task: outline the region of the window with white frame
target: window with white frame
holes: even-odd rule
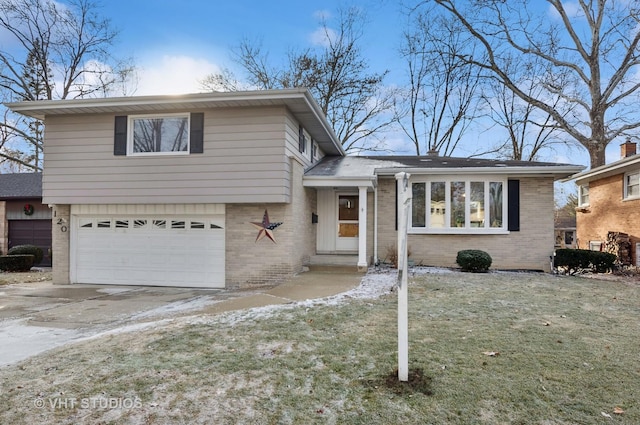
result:
[[[412,200],[411,231],[415,233],[428,232],[471,231],[478,232],[507,230],[506,215],[507,201],[504,195],[507,181],[496,179],[485,180],[477,179],[436,179],[421,181],[412,181]]]
[[[627,173],[624,178],[624,199],[629,199],[640,198],[640,171],[635,172]]]
[[[189,114],[169,114],[165,115],[156,115],[134,116],[129,116],[128,152],[133,155],[140,154],[185,154],[189,153]]]
[[[588,206],[589,204],[589,186],[590,185],[586,184],[584,185],[580,185],[578,189],[578,206]]]

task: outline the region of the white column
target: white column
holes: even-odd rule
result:
[[[400,381],[408,381],[408,282],[407,275],[408,271],[407,250],[407,231],[411,194],[409,186],[409,180],[410,174],[403,172],[396,174],[398,199],[398,231],[397,244],[398,266],[398,278],[397,282],[398,286],[398,377]]]
[[[358,243],[359,241],[358,254],[358,262],[357,266],[359,271],[366,271],[368,267],[367,254],[367,240],[366,236],[367,232],[367,187],[359,187],[359,236]]]
[[[373,237],[374,263],[379,260],[378,251],[378,229],[377,231],[378,225],[378,200],[377,185],[374,189],[374,210],[373,215],[374,213],[373,233]]]

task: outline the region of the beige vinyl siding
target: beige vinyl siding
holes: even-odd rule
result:
[[[286,146],[287,156],[295,158],[306,168],[311,165],[310,155],[311,153],[311,137],[305,129],[306,141],[307,144],[305,152],[299,152],[299,123],[288,110],[287,112],[285,121],[286,127]]]
[[[6,201],[6,218],[9,220],[18,220],[51,219],[51,209],[46,205],[41,204],[40,200],[28,199],[27,200],[15,201]],[[31,204],[34,208],[33,214],[29,216],[24,213],[24,208],[25,204]]]
[[[46,122],[44,154],[47,162],[43,178],[44,204],[113,204],[160,203],[164,204],[201,203],[290,202],[290,167],[285,148],[285,115],[289,114],[284,107],[205,110],[204,154],[125,157],[113,155],[114,114],[65,116],[48,116]]]

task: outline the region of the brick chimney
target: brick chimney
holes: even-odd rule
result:
[[[631,156],[636,154],[636,146],[637,144],[633,142],[629,139],[628,138],[625,142],[620,145],[621,147],[621,157],[624,158]]]

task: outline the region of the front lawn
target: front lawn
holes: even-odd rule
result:
[[[638,360],[640,325],[640,284],[582,278],[521,273],[468,274],[439,272],[415,275],[410,283],[410,367],[412,382],[400,386],[395,378],[397,344],[396,293],[373,299],[351,298],[343,302],[312,306],[308,303],[215,316],[200,315],[178,319],[149,330],[111,335],[62,348],[0,370],[0,423],[27,424],[129,423],[134,424],[311,424],[640,424],[640,364]]]

